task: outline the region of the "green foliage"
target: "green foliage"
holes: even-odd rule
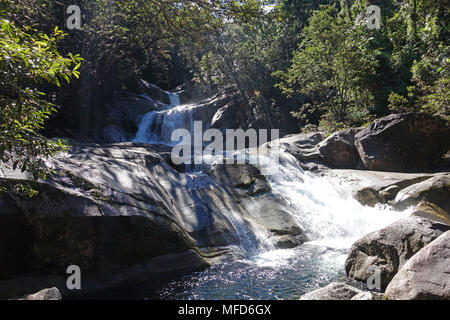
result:
[[[365,27],[366,7],[374,2],[362,0],[363,1],[340,1],[340,6],[323,6],[314,12],[302,34],[302,40],[291,62],[291,67],[273,73],[282,80],[278,85],[287,97],[306,97],[300,104],[300,109],[292,114],[303,123],[317,119],[317,113],[321,118],[321,126],[328,128],[337,128],[350,125],[359,125],[373,118],[385,115],[391,112],[423,112],[449,116],[449,30],[448,7],[444,1],[412,0],[397,1],[389,0],[381,0],[376,3],[382,10],[382,30],[369,30]],[[290,1],[282,1],[291,5]]]
[[[293,99],[286,99],[275,85],[278,79],[272,75],[275,71],[288,68],[290,60],[300,38],[301,31],[311,13],[311,9],[318,8],[319,4],[327,1],[308,0],[303,2],[293,1],[259,1],[260,8],[256,17],[251,23],[244,21],[236,21],[226,24],[215,32],[206,33],[197,43],[182,43],[182,55],[186,57],[193,71],[195,81],[209,92],[219,89],[232,88],[241,95],[244,116],[238,115],[238,119],[254,120],[255,116],[260,119],[264,119],[269,125],[286,127],[286,122],[295,122],[289,115],[290,110],[295,110],[292,106],[298,102]],[[266,7],[270,4],[270,10]],[[247,124],[241,123],[242,127]]]
[[[238,21],[249,21],[259,10],[258,1],[254,0],[237,1],[201,0],[118,0],[114,1],[104,0],[97,1],[83,1],[83,8],[87,13],[84,30],[89,41],[90,57],[97,65],[118,66],[118,75],[124,84],[137,76],[141,76],[146,67],[159,72],[166,70],[170,63],[172,47],[176,41],[194,42],[202,37],[204,33],[216,30],[223,26],[226,18]]]
[[[282,80],[278,85],[285,94],[289,96],[300,93],[306,95],[310,98],[314,108],[320,109],[328,122],[355,124],[361,123],[365,118],[366,111],[373,103],[373,97],[368,87],[369,76],[373,74],[376,64],[369,50],[369,41],[366,36],[367,31],[364,26],[355,25],[334,6],[324,6],[313,14],[308,25],[303,32],[303,39],[292,60],[292,64],[286,72],[279,71],[274,74]]]
[[[49,171],[45,163],[45,158],[65,149],[62,140],[53,141],[46,139],[40,132],[49,116],[56,111],[56,106],[39,88],[50,84],[59,87],[62,82],[69,82],[72,77],[78,77],[80,64],[82,59],[77,55],[61,56],[57,49],[57,43],[64,37],[64,33],[57,28],[49,35],[38,33],[30,28],[26,27],[21,28],[6,19],[2,19],[0,33],[0,104],[1,108],[0,121],[0,158],[2,162],[10,164],[13,169],[19,168],[22,172],[27,171],[32,172],[35,179],[41,178],[45,179]]]

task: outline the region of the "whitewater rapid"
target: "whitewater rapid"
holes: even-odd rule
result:
[[[194,127],[193,113],[195,109],[196,105],[190,104],[181,105],[179,95],[171,92],[167,92],[171,104],[161,110],[151,111],[144,116],[139,125],[137,134],[133,142],[150,143],[157,143],[171,146],[175,144],[171,139],[173,132],[177,129],[185,129],[192,131]]]
[[[281,147],[281,143],[272,142],[260,147],[266,152],[258,152],[254,149],[237,151],[236,154],[243,155],[265,175],[271,187],[272,193],[278,198],[283,209],[293,217],[305,232],[308,240],[304,245],[293,249],[276,249],[269,234],[243,222],[239,214],[231,212],[226,214],[234,228],[246,258],[223,265],[210,268],[203,272],[193,274],[182,280],[171,283],[160,293],[160,297],[183,298],[181,299],[250,298],[261,299],[296,298],[301,294],[337,279],[343,275],[343,266],[349,249],[356,240],[371,232],[378,230],[409,214],[408,210],[399,213],[386,206],[378,205],[374,207],[363,206],[353,198],[349,184],[341,179],[304,172],[296,158]],[[197,105],[181,105],[177,94],[168,93],[171,105],[162,110],[152,111],[143,117],[134,142],[155,143],[174,145],[171,139],[172,132],[177,129],[186,129],[192,132],[193,126],[193,115]],[[201,172],[186,173],[195,189],[207,176]],[[224,154],[214,156],[218,162],[232,155]],[[185,290],[181,293],[173,293],[173,289],[180,286]],[[258,279],[258,288],[255,288],[254,280]],[[248,210],[253,210],[250,204]]]
[[[269,143],[260,148],[264,153],[254,149],[237,151],[236,154],[245,154],[246,158],[256,165],[266,177],[275,196],[279,198],[285,210],[293,216],[300,226],[304,229],[311,244],[319,245],[337,249],[348,249],[352,243],[366,234],[384,227],[405,216],[408,212],[397,212],[386,206],[379,205],[374,208],[362,205],[352,197],[349,186],[341,179],[320,176],[302,171],[297,159],[282,148],[279,143]],[[172,132],[177,129],[193,130],[193,114],[196,108],[195,104],[181,105],[178,93],[167,92],[171,105],[161,110],[153,111],[145,115],[140,124],[134,142],[155,143],[170,145],[174,144],[171,140]],[[270,242],[269,236],[261,233],[257,230],[248,229],[238,216],[230,213],[230,219],[240,237],[245,239],[256,239],[259,243],[250,244],[249,240],[245,241],[251,256],[274,248],[266,244]],[[194,186],[195,178],[202,179],[201,173],[191,173]],[[218,161],[231,155],[224,154],[215,156]],[[254,232],[254,236],[245,235],[250,232]],[[262,252],[255,252],[255,248],[259,248]]]

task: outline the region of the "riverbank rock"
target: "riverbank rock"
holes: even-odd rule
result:
[[[44,289],[34,294],[28,295],[18,299],[16,300],[60,300],[62,299],[60,291],[55,287],[51,288]]]
[[[445,211],[450,212],[450,174],[446,174],[433,177],[422,182],[410,186],[399,191],[395,199],[395,208],[402,210],[409,206],[415,205],[423,201],[430,202],[437,205]]]
[[[315,290],[304,295],[300,297],[300,300],[350,300],[354,297],[365,292],[357,288],[344,283],[333,282],[325,287]]]
[[[284,137],[280,140],[286,143],[292,144],[299,148],[304,149],[308,149],[315,148],[317,144],[318,144],[323,141],[326,137],[326,133],[324,132],[315,132],[311,133],[305,133],[290,135]]]
[[[95,123],[96,129],[100,134],[97,140],[103,143],[116,143],[134,140],[140,122],[146,113],[166,106],[159,101],[151,99],[149,96],[142,94],[140,95],[127,92],[124,92],[121,97],[116,100],[113,104],[105,106],[105,109]]]
[[[288,213],[286,208],[283,206],[283,202],[273,194],[270,191],[256,197],[250,197],[249,199],[241,201],[243,205],[253,218],[265,229],[269,231],[271,236],[270,238],[277,248],[281,248],[283,249],[296,247],[302,244],[308,240],[302,227],[297,223],[292,215]]]
[[[223,131],[229,128],[234,128],[233,118],[236,119],[236,111],[238,100],[233,94],[226,92],[198,102],[192,112],[192,117],[194,121],[202,121],[203,125],[203,131],[211,127]]]
[[[395,300],[438,300],[436,299],[450,300],[450,231],[448,231],[426,246],[418,252],[403,266],[390,283],[385,292],[388,299]]]
[[[426,202],[422,202],[414,208],[414,210],[413,215],[425,218],[449,225],[450,225],[450,214],[442,209],[438,206],[432,203]]]
[[[413,216],[409,216],[398,221],[381,230],[368,234],[354,244],[351,248],[345,264],[345,269],[348,277],[365,283],[373,274],[375,269],[379,270],[381,278],[381,286],[384,290],[400,268],[416,253],[426,245],[430,243],[444,232],[450,229],[450,226],[419,217]]]
[[[379,203],[383,203],[384,201],[383,199],[378,192],[378,191],[371,187],[366,187],[364,188],[359,190],[354,193],[354,198],[363,205],[365,205],[373,207],[377,204]]]
[[[323,141],[318,144],[318,148],[324,162],[333,167],[343,169],[352,169],[356,168],[360,160],[359,154],[355,146],[355,135],[363,129],[359,128],[352,128],[346,130],[340,131],[333,134]]]
[[[449,151],[450,142],[448,138],[450,135],[450,129],[445,120],[438,117],[429,116],[424,114],[407,113],[409,114],[394,114],[374,121],[370,125],[355,136],[355,144],[364,165],[369,170],[403,172],[417,172],[435,170],[440,164],[442,157]]]
[[[383,200],[384,202],[388,202],[395,199],[396,196],[401,189],[401,187],[397,185],[391,185],[391,186],[384,188],[381,191],[380,189],[379,195]]]
[[[324,169],[322,173],[328,176],[337,178],[342,181],[344,181],[351,192],[354,198],[364,205],[368,205],[373,206],[378,203],[387,203],[394,206],[396,202],[395,198],[405,190],[409,190],[408,187],[415,188],[421,185],[421,183],[433,178],[441,181],[442,177],[448,176],[448,173],[406,173],[359,170],[340,169],[328,170]],[[406,206],[396,207],[402,210],[408,207],[419,203],[423,199],[428,199],[425,197],[417,197],[416,201],[410,201]],[[434,196],[432,201],[436,201],[440,199],[440,203],[444,197],[440,196],[440,198]]]

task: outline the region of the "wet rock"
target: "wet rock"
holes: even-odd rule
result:
[[[237,113],[239,107],[237,99],[233,99],[228,103],[219,109],[214,115],[211,121],[211,127],[216,128],[222,131],[227,128],[237,128],[238,124],[237,123],[236,113]]]
[[[302,244],[308,240],[303,229],[286,210],[283,205],[281,200],[270,192],[258,197],[253,197],[243,202],[243,204],[252,217],[262,226],[272,234],[271,239],[277,248],[291,248]]]
[[[448,138],[450,135],[450,129],[444,119],[423,114],[407,113],[409,114],[395,114],[376,120],[355,136],[355,144],[364,165],[369,170],[403,172],[418,172],[436,169],[445,153],[449,150],[450,142]]]
[[[355,199],[363,205],[374,207],[376,204],[384,202],[382,197],[380,196],[376,190],[370,187],[367,187],[362,189],[355,192],[354,197]]]
[[[282,139],[284,141],[289,141],[289,143],[293,144],[298,147],[303,149],[310,148],[314,148],[314,147],[325,139],[326,139],[326,133],[324,132],[315,132],[311,133],[307,133],[297,134],[287,136]]]
[[[272,242],[273,241],[275,246],[280,249],[287,249],[294,248],[302,244],[306,241],[306,239],[304,235],[295,236],[289,235],[283,235],[281,236],[276,236],[272,238]]]
[[[381,190],[380,189],[379,195],[384,201],[385,202],[395,199],[396,196],[401,189],[402,188],[396,185],[392,185],[388,187]]]
[[[235,188],[248,190],[248,194],[255,195],[259,193],[265,192],[270,190],[270,186],[266,179],[256,167],[250,164],[214,164],[208,172],[208,175],[223,185]]]
[[[315,290],[304,295],[299,300],[349,300],[359,294],[363,294],[363,291],[357,288],[344,283],[339,283],[333,282],[325,287]]]
[[[163,90],[157,86],[151,83],[141,79],[137,82],[138,89],[139,87],[140,92],[144,93],[151,97],[153,99],[158,100],[166,104],[170,104],[170,99],[166,91]]]
[[[204,100],[196,104],[196,106],[192,113],[193,121],[202,121],[204,130],[209,128],[209,127],[223,131],[229,128],[235,128],[234,123],[236,120],[236,110],[238,102],[237,98],[233,95],[228,93],[223,93]]]
[[[385,293],[388,299],[395,300],[438,300],[450,300],[450,231],[448,231],[416,253],[399,271],[392,280],[387,288]]]
[[[160,102],[152,100],[151,98],[145,95],[140,95],[129,93],[124,93],[114,104],[106,106],[106,110],[102,112],[101,116],[96,120],[95,125],[100,133],[99,141],[106,143],[115,143],[129,141],[135,137],[139,124],[146,113],[165,106]]]
[[[449,226],[425,219],[419,217],[412,216],[401,219],[385,228],[367,235],[355,243],[351,248],[345,264],[345,269],[349,278],[366,283],[369,278],[373,275],[373,267],[380,271],[381,278],[381,286],[384,290],[400,268],[416,253],[426,245],[430,243],[444,232],[450,229]]]

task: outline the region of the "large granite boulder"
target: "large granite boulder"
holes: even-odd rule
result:
[[[423,201],[434,203],[445,211],[450,212],[450,174],[445,174],[436,176],[419,183],[410,186],[399,191],[394,202],[396,208],[402,210],[409,206],[415,205]]]
[[[295,145],[297,147],[303,149],[309,149],[314,148],[314,147],[325,139],[326,139],[326,133],[324,132],[314,132],[310,133],[306,133],[296,134],[286,136],[281,139],[284,142]]]
[[[279,248],[292,248],[302,244],[308,240],[302,227],[298,225],[294,217],[290,214],[288,212],[281,201],[271,192],[267,192],[256,197],[252,197],[242,202],[245,207],[252,217],[261,225],[270,232],[271,241]]]
[[[174,201],[161,184],[170,179],[152,172],[154,166],[164,167],[166,177],[174,171],[167,166],[159,155],[147,147],[130,144],[116,145],[78,145],[67,155],[54,159],[51,165],[61,173],[44,181],[33,181],[28,175],[5,168],[0,178],[0,184],[8,190],[0,194],[0,296],[15,296],[41,288],[55,286],[64,290],[67,266],[78,265],[82,271],[82,286],[84,290],[103,288],[134,279],[197,269],[209,265],[207,261],[210,251],[214,255],[220,254],[220,250],[200,250],[203,246],[207,248],[237,243],[238,239],[233,234],[233,226],[219,210],[203,223],[189,221],[188,213],[182,221],[183,212],[173,205]],[[39,193],[31,197],[19,191],[17,186],[31,187]],[[182,193],[184,183],[178,183],[178,187]],[[192,210],[190,214],[202,214],[198,211]]]
[[[440,164],[442,158],[449,149],[450,143],[450,128],[444,119],[423,114],[407,113],[409,114],[394,114],[377,120],[372,123],[366,128],[357,134],[355,138],[355,144],[364,165],[368,170],[403,172],[418,172],[436,169]]]
[[[365,205],[373,207],[377,204],[379,203],[383,203],[384,201],[383,197],[380,195],[378,191],[371,187],[366,187],[361,189],[354,192],[353,196],[357,201],[363,205]]]
[[[388,299],[395,300],[409,300],[413,299],[428,300],[434,300],[439,299],[450,300],[450,231],[448,231],[416,253],[399,271],[387,287],[385,294]]]
[[[366,283],[369,278],[373,275],[375,269],[379,270],[381,278],[381,286],[384,290],[400,268],[416,253],[426,245],[430,243],[444,232],[450,229],[450,226],[417,216],[409,216],[409,217],[401,219],[385,228],[367,235],[353,244],[351,248],[345,264],[345,269],[349,278]]]
[[[343,169],[352,169],[356,168],[360,160],[360,158],[354,142],[356,134],[362,130],[361,128],[352,128],[346,130],[340,131],[333,134],[323,141],[319,143],[318,148],[324,162],[333,167]]]
[[[157,100],[153,100],[148,96],[144,94],[139,95],[131,93],[124,92],[123,95],[112,104],[105,105],[105,110],[102,110],[101,116],[96,119],[95,125],[96,129],[93,131],[98,131],[99,135],[96,140],[105,143],[114,143],[130,141],[134,139],[140,123],[145,114],[160,108],[165,108],[164,104]]]

